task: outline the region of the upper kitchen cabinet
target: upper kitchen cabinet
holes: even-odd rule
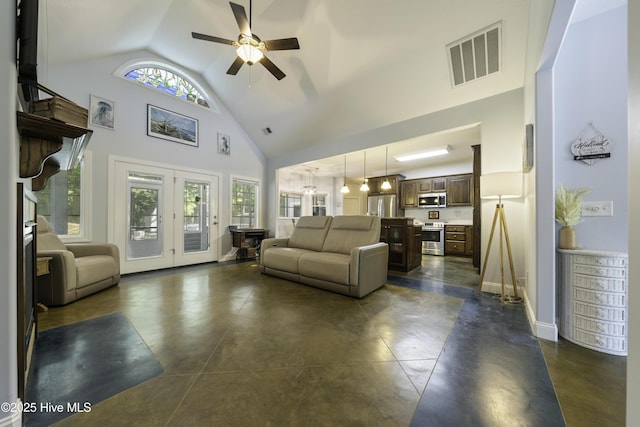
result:
[[[419,182],[423,180],[407,180],[402,182],[401,189],[401,204],[403,208],[409,208],[418,206],[418,194]]]
[[[426,193],[445,192],[447,188],[446,185],[448,180],[444,177],[435,177],[431,178],[427,178],[419,180],[419,184],[418,193]]]
[[[447,198],[447,207],[473,206],[473,174],[464,174],[462,175],[454,175],[446,178]]]
[[[400,194],[400,183],[404,180],[405,176],[397,174],[399,175],[389,175],[388,177],[383,176],[381,177],[372,177],[367,180],[369,187],[369,195],[373,196],[377,195],[392,194]],[[382,185],[386,178],[388,178],[389,182],[391,185],[391,189],[382,189]]]

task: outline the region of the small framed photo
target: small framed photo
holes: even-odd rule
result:
[[[230,141],[230,136],[226,134],[220,133],[218,133],[218,153],[224,155],[230,155],[230,148],[231,150]]]
[[[115,102],[93,95],[91,95],[90,104],[90,116],[89,121],[92,126],[97,126],[109,129],[114,131],[114,124]]]
[[[196,147],[198,146],[198,120],[193,118],[148,104],[147,133],[150,136]]]
[[[428,211],[428,218],[431,219],[439,219],[439,211]]]

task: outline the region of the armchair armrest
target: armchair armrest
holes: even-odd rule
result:
[[[350,252],[351,257],[350,284],[352,288],[351,295],[360,298],[377,289],[385,284],[387,279],[388,259],[388,243],[379,242],[374,244],[352,248]]]
[[[56,288],[57,289],[63,292],[66,290],[74,290],[77,285],[77,281],[75,261],[75,257],[72,252],[64,250],[49,250],[45,251],[38,251],[36,256],[45,257],[51,257],[50,268],[51,279]]]
[[[73,253],[75,257],[80,257],[96,255],[105,255],[112,256],[114,259],[119,260],[119,252],[118,248],[115,244],[105,243],[97,243],[95,244],[90,243],[86,244],[72,244],[66,245],[67,249]]]

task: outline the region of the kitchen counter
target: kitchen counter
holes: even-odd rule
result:
[[[446,225],[460,225],[471,226],[473,225],[473,221],[471,220],[460,219],[458,220],[454,220],[446,221]]]

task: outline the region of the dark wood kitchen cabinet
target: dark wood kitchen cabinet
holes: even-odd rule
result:
[[[463,225],[445,225],[445,255],[470,256],[473,254],[473,226]]]
[[[421,226],[415,226],[413,223],[413,218],[383,218],[382,221],[380,241],[389,244],[389,255],[388,268],[394,270],[409,271],[415,268],[421,264],[422,256],[421,250],[422,244],[421,236],[422,232]]]
[[[447,177],[447,207],[473,206],[473,174],[464,174],[462,175],[456,175]]]
[[[393,194],[399,194],[400,190],[400,186],[405,177],[402,175],[397,174],[395,175],[389,175],[388,177],[383,176],[381,177],[372,177],[367,179],[369,190],[368,195],[374,196],[378,195]],[[387,190],[381,188],[383,183],[387,177],[392,188]]]
[[[401,204],[403,208],[407,208],[418,207],[418,184],[420,180],[407,180],[402,182],[401,191]]]

